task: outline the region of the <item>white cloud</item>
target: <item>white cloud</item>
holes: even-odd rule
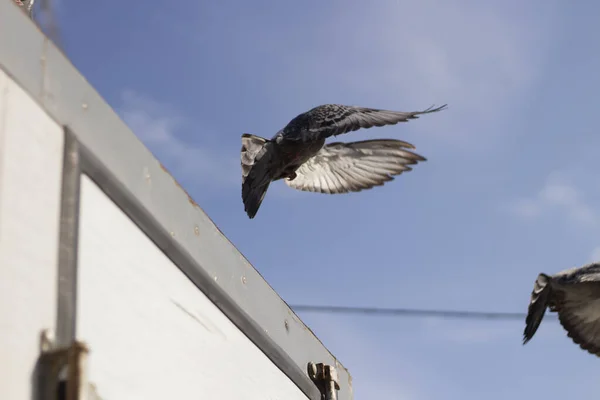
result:
[[[569,174],[564,171],[551,173],[544,184],[534,195],[517,199],[509,204],[508,211],[524,220],[536,220],[550,218],[557,218],[570,224],[577,229],[581,229],[585,237],[593,246],[597,243],[588,240],[600,234],[600,209],[594,206],[598,200],[599,193],[597,189],[595,176],[587,174],[585,169],[571,168]],[[600,245],[596,245],[590,252],[585,262],[600,262]]]
[[[583,192],[558,174],[551,174],[542,188],[534,196],[517,199],[510,206],[510,211],[516,215],[528,219],[532,219],[539,218],[550,213],[556,213],[563,216],[570,222],[578,226],[596,227],[600,221],[598,212],[588,204]]]
[[[497,121],[527,100],[523,96],[532,90],[540,76],[539,72],[551,44],[555,5],[550,1],[542,14],[534,13],[531,7],[524,6],[523,13],[532,17],[515,18],[513,13],[507,12],[506,4],[476,3],[465,1],[448,2],[425,0],[417,2],[380,1],[366,6],[361,3],[349,3],[336,14],[335,20],[328,23],[326,47],[323,51],[330,53],[329,58],[339,55],[339,51],[331,52],[330,43],[346,49],[350,62],[337,71],[347,85],[361,88],[386,104],[397,104],[403,107],[417,107],[435,102],[448,102],[450,108],[444,117],[428,118],[431,122],[419,124],[417,128],[435,126],[440,136],[452,141],[460,140],[462,146],[468,138],[489,136],[486,132],[471,128],[479,122]],[[513,3],[521,9],[521,3]],[[339,29],[343,25],[350,29]]]
[[[208,144],[207,135],[199,124],[188,120],[167,104],[162,104],[150,98],[128,90],[122,93],[122,105],[119,110],[123,119],[138,137],[173,174],[182,179],[192,179],[196,182],[215,185],[239,185],[240,181],[239,161],[233,156],[213,145]],[[184,139],[182,132],[191,130],[203,143],[199,145]]]

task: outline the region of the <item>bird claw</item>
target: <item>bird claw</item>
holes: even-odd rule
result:
[[[297,175],[295,172],[292,172],[289,176],[288,174],[288,178],[287,176],[288,181],[291,181],[295,179]]]

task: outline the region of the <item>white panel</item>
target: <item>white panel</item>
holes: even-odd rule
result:
[[[307,400],[306,396],[241,332],[215,306],[88,177],[84,176],[82,182],[79,258],[78,319],[78,337],[90,346],[90,379],[96,386],[101,397],[116,400],[213,399],[230,400]]]
[[[63,143],[62,129],[17,85],[0,69],[0,399],[31,400],[32,375],[39,353],[39,334],[45,328],[54,329],[56,314],[57,267],[60,197]]]

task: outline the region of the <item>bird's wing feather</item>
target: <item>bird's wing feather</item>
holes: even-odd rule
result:
[[[559,321],[566,331],[569,337],[584,350],[585,350],[600,357],[600,282],[596,281],[588,281],[570,284],[561,284],[563,290],[563,295],[553,308],[559,313]]]
[[[407,150],[415,148],[411,144],[398,140],[385,139],[381,140],[370,140],[347,143],[332,143],[325,146],[313,157],[299,167],[296,171],[296,177],[292,180],[285,179],[287,185],[297,190],[333,194],[355,192],[381,185],[388,181],[393,180],[394,176],[412,170],[410,166],[420,161],[426,161],[423,157]]]
[[[576,267],[567,269],[560,272],[554,275],[554,279],[559,283],[568,285],[577,283],[581,282],[600,281],[600,263],[593,262],[580,267]]]
[[[530,301],[526,318],[526,326],[523,335],[523,344],[525,344],[532,339],[539,327],[544,317],[547,307],[550,305],[553,295],[551,279],[548,275],[541,273],[543,274],[539,274],[534,284],[534,288],[531,294]]]
[[[421,115],[440,111],[445,109],[447,105],[434,108],[433,106],[425,110],[406,112],[385,110],[370,108],[332,104],[328,104],[316,107],[305,113],[299,115],[291,121],[283,130],[284,136],[290,140],[317,140],[339,135],[363,128],[379,127],[387,125],[394,125],[400,122],[406,122],[412,119],[416,119]]]

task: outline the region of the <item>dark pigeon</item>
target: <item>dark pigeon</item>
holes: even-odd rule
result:
[[[383,110],[363,107],[326,104],[314,108],[294,118],[270,140],[247,133],[242,135],[241,163],[242,169],[242,198],[248,218],[254,218],[265,196],[271,182],[285,178],[287,185],[298,190],[332,194],[355,192],[382,185],[397,175],[411,170],[410,166],[426,159],[410,151],[416,148],[410,144],[399,140],[385,139],[343,143],[338,142],[325,145],[325,139],[363,128],[390,125],[417,119],[419,115],[437,112],[445,109],[446,105],[421,111],[405,112]]]

